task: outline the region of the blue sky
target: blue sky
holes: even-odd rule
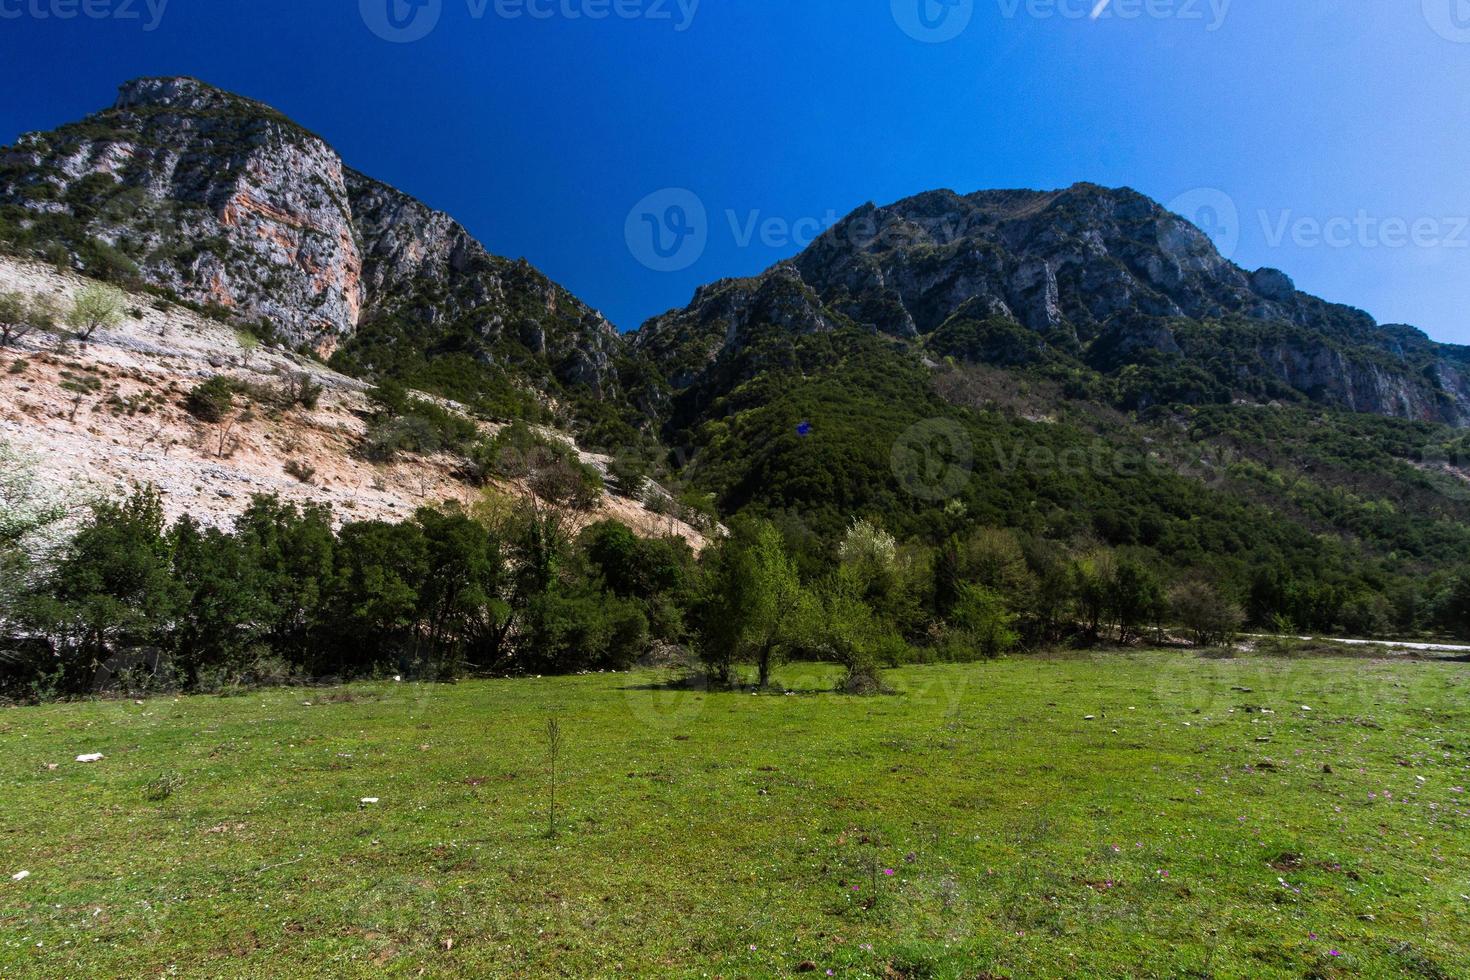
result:
[[[687,300],[701,282],[754,273],[798,251],[819,226],[869,200],[884,203],[930,188],[1057,187],[1081,180],[1132,187],[1200,214],[1242,265],[1282,267],[1306,290],[1363,307],[1385,322],[1412,322],[1439,339],[1470,344],[1470,0],[500,0],[391,0],[413,41],[397,40],[383,0],[0,0],[0,141],[77,117],[110,103],[117,83],[142,74],[190,74],[273,104],[332,141],[349,163],[457,216],[495,252],[529,259],[625,328]],[[691,249],[662,262],[637,241],[641,212],[668,218],[671,187],[691,193],[706,217]]]

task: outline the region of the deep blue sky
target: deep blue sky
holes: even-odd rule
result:
[[[1057,187],[1081,180],[1132,186],[1167,203],[1198,187],[1222,190],[1238,210],[1236,261],[1285,268],[1304,289],[1363,307],[1384,321],[1414,322],[1441,340],[1470,341],[1470,0],[1233,0],[1169,0],[1113,0],[1097,21],[1084,16],[1095,0],[948,0],[972,5],[946,11],[937,0],[701,0],[685,30],[677,0],[487,0],[442,0],[437,25],[422,41],[389,44],[366,21],[387,22],[383,0],[169,0],[154,31],[147,0],[0,0],[0,143],[109,105],[119,81],[143,74],[190,74],[275,105],[333,142],[349,163],[452,213],[498,253],[526,257],[625,328],[687,300],[698,283],[753,273],[799,250],[800,240],[742,241],[729,220],[825,221],[866,201],[888,202],[930,188]],[[636,202],[668,186],[692,190],[708,210],[707,248],[690,268],[668,273],[641,265],[626,242],[625,225]],[[35,16],[87,3],[95,13],[126,3],[141,19]],[[916,41],[921,1],[941,33],[969,22],[952,41]],[[496,4],[537,4],[550,18],[499,16]],[[602,8],[670,17],[572,19]],[[1341,235],[1328,245],[1312,229],[1335,218]]]

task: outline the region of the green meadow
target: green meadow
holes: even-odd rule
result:
[[[775,675],[787,693],[714,692],[676,685],[659,672],[422,685],[390,684],[262,691],[239,696],[61,704],[0,710],[0,975],[46,977],[420,977],[1303,977],[1470,977],[1470,664],[1439,660],[1210,658],[1180,653],[1113,653],[890,670],[891,695],[861,698],[831,693],[837,672],[821,665],[789,664]],[[562,728],[552,834],[547,722]]]

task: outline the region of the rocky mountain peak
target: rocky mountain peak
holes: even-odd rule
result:
[[[131,80],[119,86],[119,93],[113,108],[119,110],[146,108],[164,108],[190,112],[238,110],[244,107],[254,107],[263,113],[276,114],[269,107],[210,85],[197,79],[185,76],[168,77],[144,77]]]
[[[1182,397],[1209,399],[1281,391],[1359,411],[1470,424],[1470,390],[1463,381],[1463,361],[1448,348],[1380,327],[1364,312],[1301,293],[1286,273],[1265,267],[1250,274],[1223,257],[1205,232],[1136,190],[1083,183],[1056,190],[930,191],[884,206],[867,203],[830,228],[800,255],[757,278],[699,293],[689,307],[649,321],[637,342],[655,358],[678,351],[669,374],[676,386],[693,383],[726,352],[744,349],[752,327],[791,322],[799,333],[814,323],[853,325],[933,348],[935,353],[997,358],[1005,365],[1060,358],[1087,369],[1116,373],[1130,365],[1210,363]],[[765,296],[775,283],[802,303],[799,318],[786,309],[770,310]],[[1229,335],[1206,325],[1231,323]]]
[[[367,322],[391,318],[396,332],[442,333],[452,327],[465,336],[456,345],[469,356],[492,362],[508,336],[526,388],[540,389],[546,379],[605,393],[620,338],[601,316],[528,265],[491,256],[458,222],[393,188],[350,170],[331,146],[268,106],[186,77],[140,78],[122,85],[114,107],[48,133],[28,134],[0,153],[0,201],[37,254],[69,253],[73,265],[88,274],[160,288],[186,301],[222,312],[276,340],[329,355],[358,336]]]

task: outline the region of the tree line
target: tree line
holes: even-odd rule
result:
[[[809,541],[769,520],[739,518],[698,557],[682,538],[645,539],[615,520],[592,521],[584,510],[488,491],[474,507],[425,507],[404,522],[358,521],[336,526],[330,509],[259,496],[227,531],[186,518],[168,526],[158,493],[145,487],[123,501],[97,501],[76,530],[47,552],[34,543],[61,515],[13,474],[24,471],[12,457],[0,489],[0,689],[10,698],[43,699],[118,689],[215,691],[248,685],[391,676],[418,679],[625,669],[650,657],[697,667],[716,683],[769,685],[775,666],[789,658],[829,660],[844,665],[843,689],[864,694],[881,688],[881,669],[911,662],[975,660],[1042,645],[1151,642],[1182,637],[1199,646],[1229,642],[1262,596],[1232,598],[1201,572],[1167,577],[1147,556],[1098,547],[1079,549],[1001,529],[976,528],[934,547],[899,541],[875,524],[856,519],[834,544]],[[1458,577],[1442,601],[1447,627],[1463,629],[1470,600],[1469,574]]]

